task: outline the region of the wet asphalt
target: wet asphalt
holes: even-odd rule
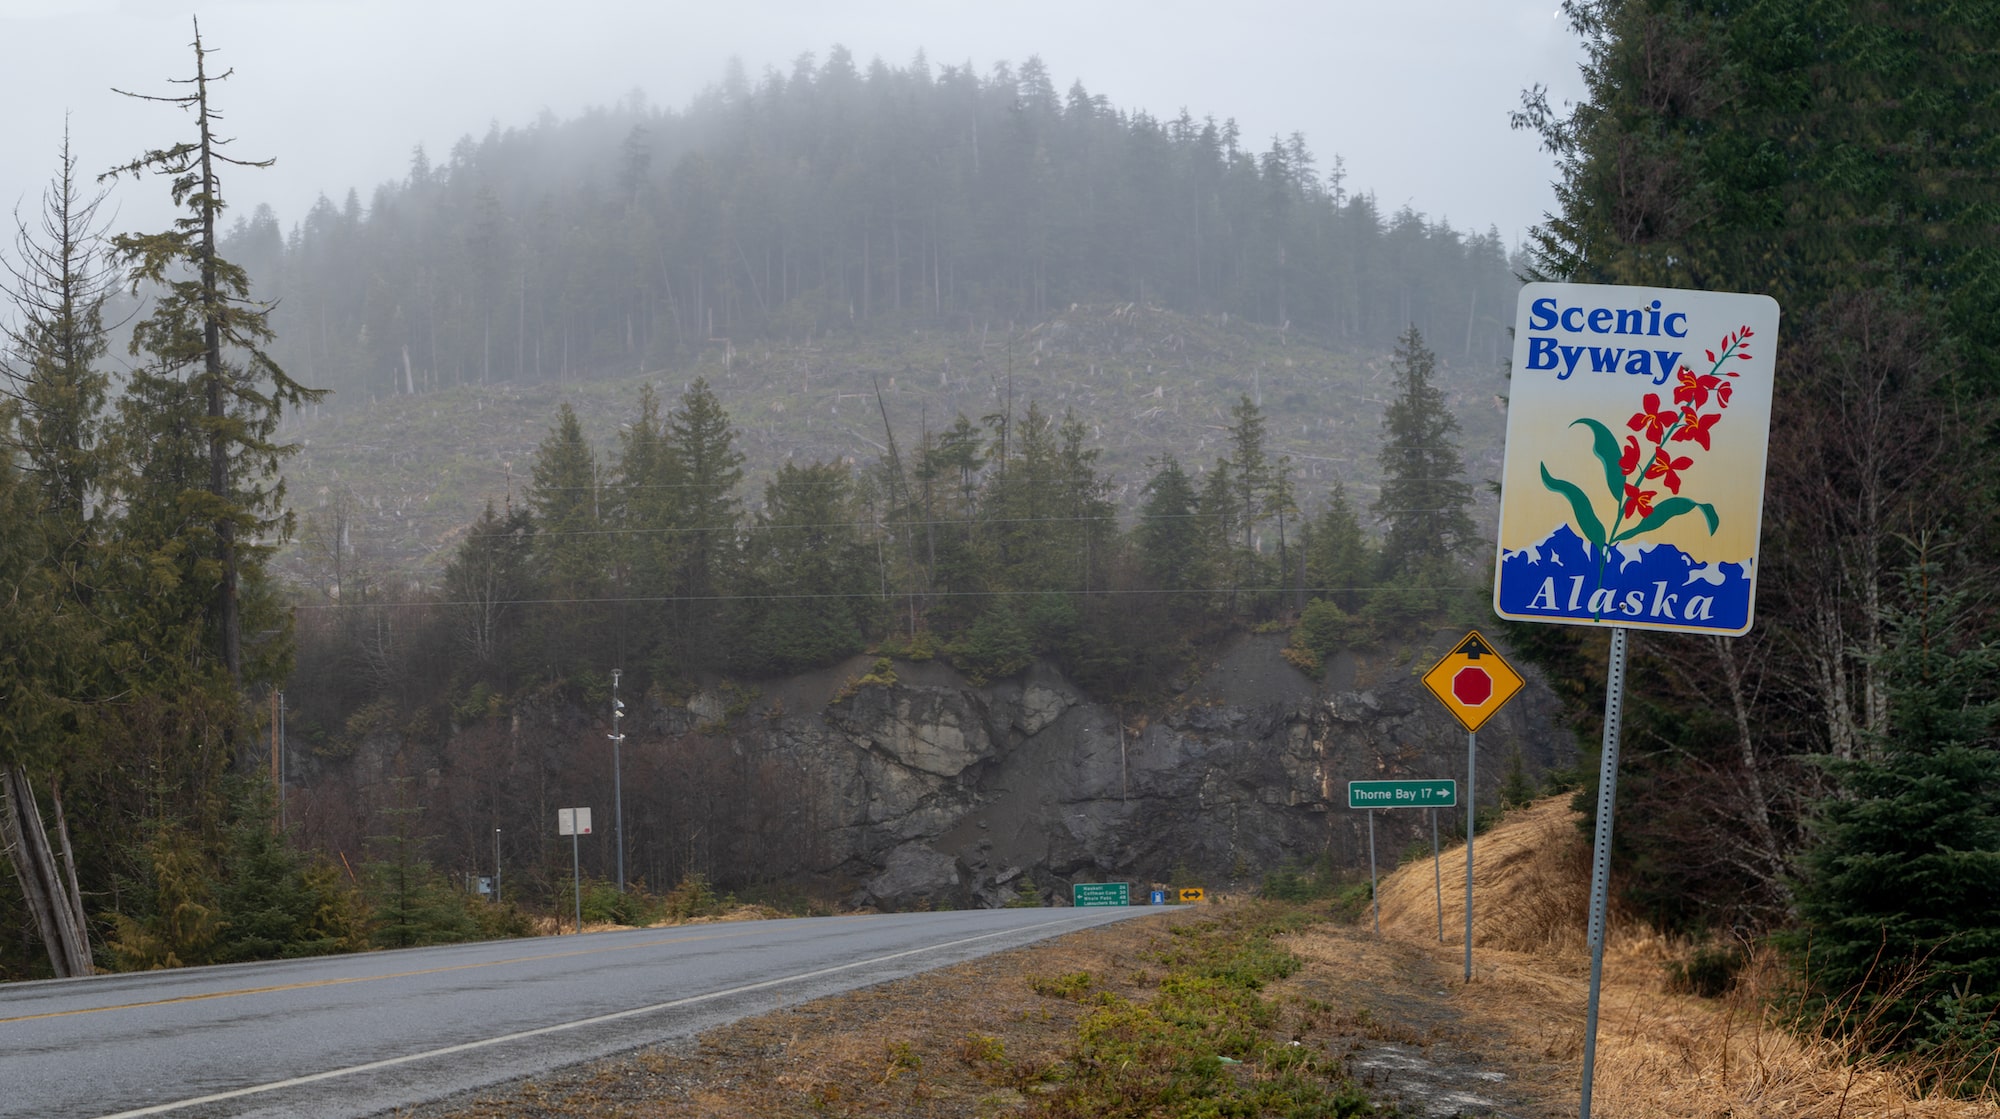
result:
[[[719,923],[28,983],[0,986],[0,1116],[9,1119],[136,1119],[140,1116],[341,1118],[368,1116],[650,1044],[688,1037],[726,1022],[1160,909],[1132,908],[994,910]]]

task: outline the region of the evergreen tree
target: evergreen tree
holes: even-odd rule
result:
[[[620,614],[632,631],[646,636],[666,632],[670,610],[664,600],[676,587],[684,553],[680,502],[682,491],[676,458],[669,451],[669,434],[654,387],[649,383],[641,385],[638,415],[620,431],[610,522],[617,531],[616,561],[629,602]],[[651,658],[659,641],[641,636],[635,651]]]
[[[1086,446],[1087,432],[1083,423],[1071,412],[1066,414],[1057,434],[1060,442],[1056,464],[1056,518],[1049,527],[1069,565],[1068,589],[1085,592],[1104,589],[1116,528],[1116,512],[1108,496],[1108,482],[1097,472],[1098,449]]]
[[[149,354],[151,362],[131,375],[133,391],[151,394],[155,403],[195,409],[206,462],[199,486],[188,488],[185,498],[213,528],[207,539],[216,571],[208,581],[216,652],[231,679],[240,683],[243,675],[241,584],[245,565],[261,565],[272,547],[267,541],[290,533],[291,517],[284,509],[278,465],[294,448],[272,441],[283,408],[315,400],[322,394],[291,379],[264,349],[272,338],[268,305],[251,301],[248,273],[220,255],[218,222],[225,206],[219,175],[220,166],[265,167],[270,161],[239,161],[221,151],[228,141],[215,135],[208,86],[229,74],[210,76],[197,21],[194,42],[194,93],[166,97],[130,95],[195,111],[195,137],[166,148],[151,150],[108,175],[156,173],[169,178],[173,201],[185,211],[166,232],[120,235],[112,243],[130,269],[131,284],[157,288],[152,313],[134,328],[131,352]],[[160,382],[184,383],[192,393],[179,394]]]
[[[1031,401],[1024,416],[1002,427],[999,441],[990,449],[998,468],[987,486],[983,509],[988,529],[986,537],[993,547],[997,580],[1014,590],[1066,590],[1072,588],[1076,554],[1063,547],[1065,513],[1059,432],[1036,402]]]
[[[86,512],[100,495],[104,471],[99,442],[109,378],[98,365],[107,349],[103,309],[116,284],[96,216],[105,195],[83,196],[75,179],[75,162],[66,132],[57,175],[44,193],[36,227],[17,227],[15,262],[3,262],[11,279],[5,291],[19,318],[0,330],[6,344],[0,365],[20,406],[10,439],[39,489],[44,526],[58,535],[50,542],[58,561],[74,564],[86,542]]]
[[[1322,515],[1310,525],[1303,547],[1307,554],[1307,575],[1309,586],[1318,589],[1321,595],[1351,613],[1359,609],[1372,583],[1377,561],[1359,522],[1358,513],[1346,494],[1344,486],[1337,478],[1330,489]]]
[[[1266,423],[1261,410],[1246,393],[1232,408],[1227,467],[1235,507],[1231,514],[1237,536],[1230,558],[1230,582],[1233,587],[1261,587],[1272,584],[1259,549],[1258,529],[1270,514],[1274,475],[1265,450]]]
[[[0,372],[8,383],[5,401],[0,401],[0,537],[0,585],[11,589],[0,618],[0,693],[9,697],[0,716],[0,836],[56,976],[90,974],[92,962],[75,858],[55,790],[87,721],[83,702],[111,689],[109,660],[101,654],[104,627],[90,608],[102,558],[98,545],[107,471],[101,435],[108,377],[97,365],[106,350],[102,308],[114,284],[95,217],[103,196],[83,197],[76,188],[75,163],[66,135],[58,172],[45,193],[37,227],[17,227],[17,262],[7,262],[6,294],[16,313],[0,332]],[[53,844],[47,832],[33,784],[44,779],[60,824]]]
[[[320,955],[360,949],[364,938],[356,899],[331,867],[315,867],[276,827],[275,803],[268,785],[254,780],[236,791],[215,898],[222,919],[213,957],[217,963]]]
[[[982,469],[987,461],[980,432],[968,417],[960,413],[951,427],[926,438],[919,448],[915,477],[922,505],[923,543],[932,597],[928,616],[933,626],[952,631],[963,628],[975,613],[976,594],[989,589],[990,570],[980,536]]]
[[[500,665],[503,652],[518,634],[524,600],[535,594],[534,557],[534,520],[527,510],[510,508],[503,516],[489,502],[446,568],[444,575],[444,597],[461,620],[456,635],[460,646],[482,668],[490,671]]]
[[[1198,499],[1193,482],[1173,455],[1169,454],[1156,461],[1154,474],[1146,485],[1138,519],[1137,531],[1145,572],[1153,584],[1165,590],[1185,590],[1195,585],[1197,562],[1200,552],[1200,529],[1196,522]]]
[[[1800,960],[1819,995],[1854,1005],[1842,1019],[1872,1042],[1907,1048],[1939,1047],[1958,1057],[1968,1043],[1990,1055],[1997,1039],[1990,1023],[2000,1011],[2000,648],[1972,640],[1965,597],[1940,591],[1941,570],[1931,557],[1921,557],[1904,582],[1905,604],[1892,620],[1885,672],[1892,693],[1890,730],[1867,756],[1832,764],[1841,792],[1821,804],[1814,842],[1804,857],[1797,897],[1802,929]]]
[[[1397,392],[1384,413],[1382,446],[1379,455],[1384,478],[1373,512],[1386,526],[1381,558],[1392,579],[1411,567],[1437,567],[1460,557],[1476,544],[1476,533],[1467,510],[1471,500],[1471,486],[1462,479],[1463,465],[1453,437],[1460,429],[1435,381],[1436,359],[1413,325],[1398,341],[1393,361]]]
[[[794,672],[828,664],[863,648],[863,625],[874,613],[867,558],[858,536],[850,475],[845,465],[817,463],[803,468],[786,463],[766,487],[764,506],[750,535],[748,570],[751,609],[743,622],[746,644],[739,652],[741,666],[757,672]]]
[[[1229,431],[1230,454],[1227,459],[1236,502],[1235,517],[1240,538],[1240,551],[1246,559],[1239,561],[1247,566],[1254,563],[1256,527],[1265,519],[1269,488],[1272,481],[1271,467],[1265,451],[1266,423],[1261,410],[1245,393],[1231,409],[1232,422]]]
[[[1237,518],[1240,512],[1232,472],[1227,461],[1219,460],[1204,478],[1197,499],[1197,524],[1200,534],[1200,557],[1196,568],[1202,584],[1208,589],[1210,606],[1232,616],[1236,613],[1239,569],[1236,563]]]
[[[1291,536],[1298,528],[1299,509],[1297,495],[1293,480],[1292,463],[1289,456],[1281,456],[1272,468],[1271,482],[1261,511],[1265,517],[1276,522],[1277,536],[1278,576],[1275,585],[1281,588],[1290,588],[1296,591],[1295,601],[1289,604],[1294,609],[1303,609],[1305,592],[1301,568],[1294,568]]]
[[[380,854],[363,867],[373,919],[373,939],[376,946],[397,948],[464,940],[474,937],[478,930],[462,898],[448,882],[441,880],[426,857],[425,848],[434,837],[418,834],[426,807],[412,801],[410,777],[392,778],[393,802],[379,810],[385,826],[381,833],[366,838]]]
[[[676,661],[685,670],[726,663],[728,652],[724,638],[728,611],[723,596],[734,586],[740,500],[735,491],[742,478],[743,455],[735,446],[736,435],[727,414],[704,379],[696,379],[667,421],[667,455],[674,486],[681,554],[673,592],[677,598]]]
[[[536,613],[540,647],[563,675],[587,667],[603,635],[604,604],[611,552],[602,514],[600,480],[596,460],[572,408],[564,401],[555,424],[537,449],[527,501],[533,518],[532,551],[540,593],[552,602]]]

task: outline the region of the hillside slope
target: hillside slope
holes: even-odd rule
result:
[[[1056,416],[1071,410],[1090,427],[1121,508],[1132,509],[1157,457],[1173,453],[1192,473],[1224,454],[1230,410],[1244,395],[1260,403],[1268,420],[1269,454],[1291,456],[1303,508],[1311,509],[1337,478],[1364,504],[1375,498],[1380,419],[1391,375],[1386,354],[1330,348],[1293,332],[1222,316],[1194,316],[1136,304],[1076,306],[1037,323],[975,322],[963,329],[826,335],[810,343],[716,344],[685,367],[535,385],[465,386],[371,401],[365,406],[288,422],[283,434],[303,448],[286,468],[291,503],[308,522],[285,564],[293,578],[308,579],[330,563],[327,539],[345,538],[348,558],[381,580],[428,584],[442,568],[460,534],[486,502],[521,501],[537,448],[565,400],[575,409],[608,472],[619,426],[636,413],[640,385],[651,382],[669,406],[696,377],[706,378],[731,415],[747,458],[743,499],[754,509],[764,480],[783,462],[840,459],[871,465],[886,454],[885,409],[900,453],[963,414],[973,419],[1034,404]],[[1504,430],[1498,370],[1441,360],[1439,379],[1461,424],[1468,477],[1475,485],[1497,475]],[[1491,498],[1479,487],[1481,520],[1489,520]]]

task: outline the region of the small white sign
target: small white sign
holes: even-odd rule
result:
[[[587,807],[558,809],[559,836],[591,834],[591,809]]]

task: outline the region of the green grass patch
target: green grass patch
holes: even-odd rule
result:
[[[1196,1119],[1260,1116],[1324,1119],[1376,1115],[1378,1110],[1348,1077],[1338,1058],[1273,1036],[1279,1007],[1263,993],[1268,985],[1296,972],[1303,963],[1273,938],[1311,923],[1311,916],[1293,907],[1258,906],[1174,927],[1156,959],[1167,968],[1153,999],[1141,1003],[1102,990],[1080,1024],[1070,1055],[1043,1073],[1056,1087],[1044,1097],[1039,1114],[1055,1117],[1175,1116]],[[1088,975],[1063,977],[1035,989],[1056,997],[1078,998],[1091,988]]]

